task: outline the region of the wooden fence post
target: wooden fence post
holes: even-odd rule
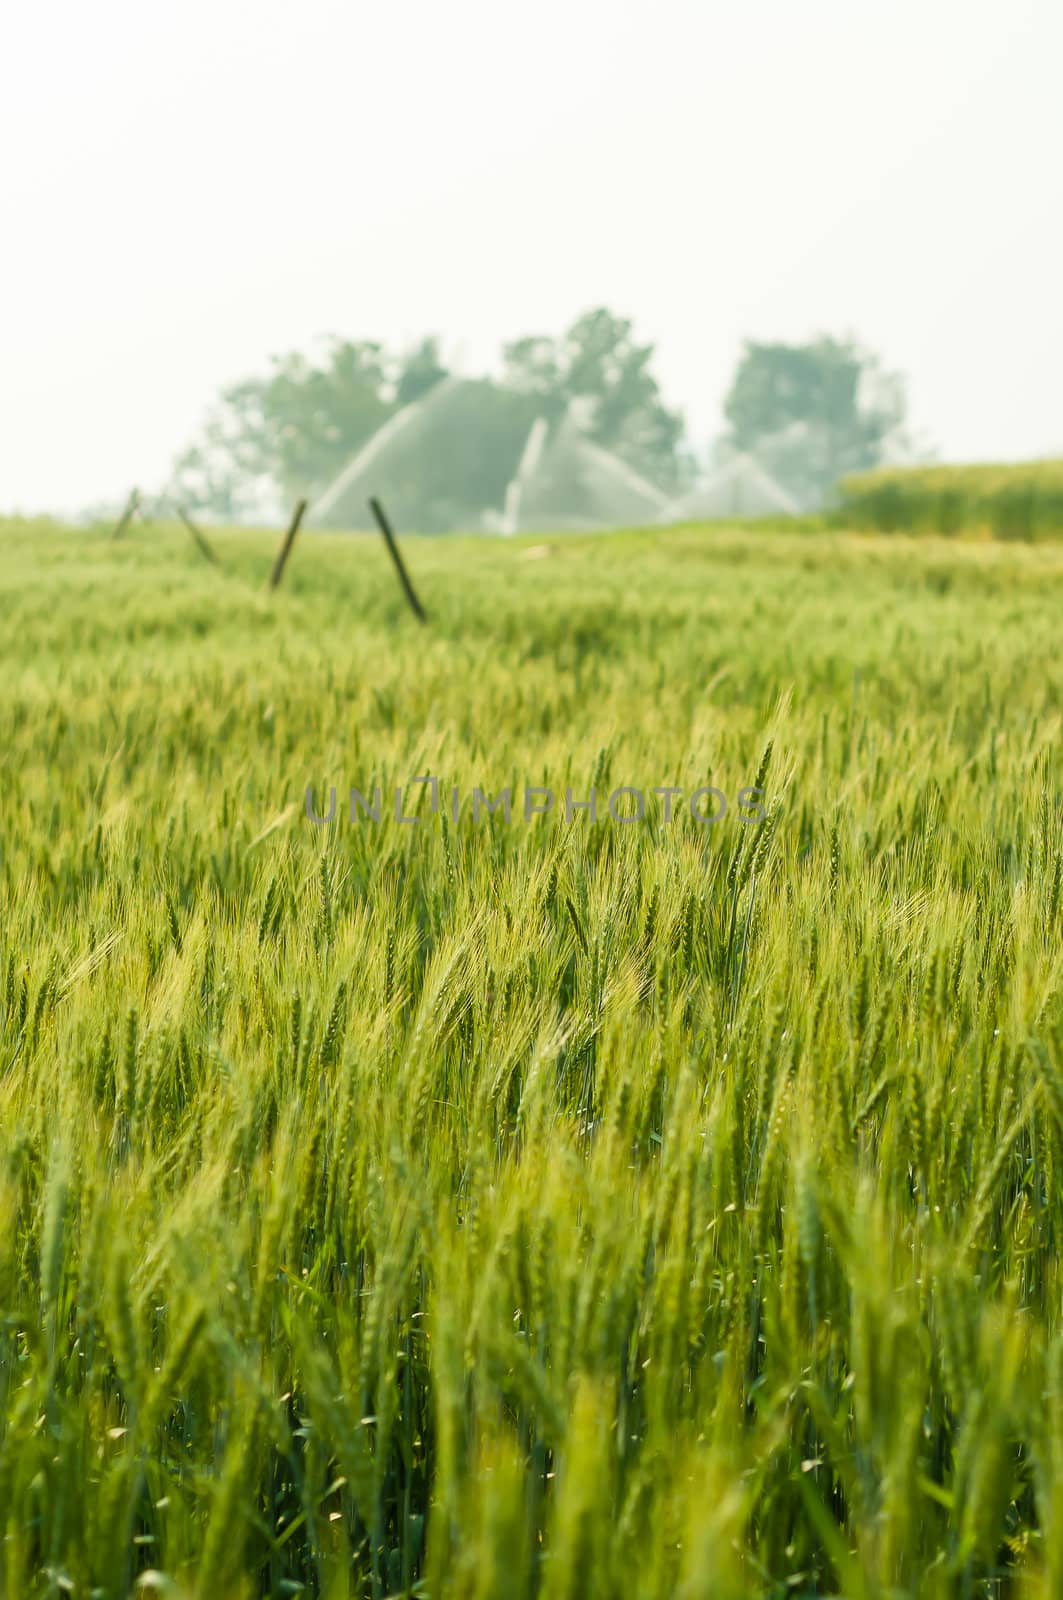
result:
[[[307,507],[307,500],[301,499],[297,505],[281,546],[278,552],[269,580],[270,589],[276,589],[280,582],[290,553]]]
[[[414,613],[422,624],[427,621],[427,616],[413,587],[400,554],[394,534],[380,502],[375,497],[370,499],[369,506],[386,542],[408,601]]]

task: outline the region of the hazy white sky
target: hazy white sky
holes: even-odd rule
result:
[[[853,332],[909,377],[913,418],[951,458],[1063,453],[1063,4],[1058,0],[539,0],[535,6],[497,1],[253,0],[38,2],[7,6],[0,30],[0,509],[66,509],[161,482],[218,388],[329,332],[399,343],[438,330],[469,372],[489,363],[501,341],[529,332],[559,332],[580,310],[607,303],[658,345],[657,372],[667,400],[683,407],[699,444],[715,431],[742,337],[798,339],[820,331]]]

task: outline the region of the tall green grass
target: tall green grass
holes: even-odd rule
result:
[[[1063,535],[1063,461],[1047,461],[1005,466],[940,466],[912,469],[887,468],[847,478],[841,482],[836,519],[844,526],[884,532],[902,531],[939,534],[974,533],[1001,539],[1029,541]]]
[[[55,529],[0,532],[0,894],[0,1592],[6,1596],[544,1596],[1055,1595],[1063,1591],[1063,1019],[1059,609],[1063,556],[1057,549],[692,532],[554,541],[547,559],[525,560],[527,542],[408,541],[407,554],[433,626],[415,628],[376,540],[304,537],[278,596],[261,595],[272,545],[251,534],[218,535],[221,574],[204,565],[180,529],[137,531],[121,546]],[[342,820],[344,791],[434,774],[459,788],[715,785],[734,793],[762,773],[768,822],[668,823],[428,817],[411,826]],[[317,828],[302,811],[306,784],[340,789],[340,819]]]

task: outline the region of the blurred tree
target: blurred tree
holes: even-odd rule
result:
[[[327,361],[316,367],[296,353],[275,360],[273,373],[263,386],[262,411],[265,425],[261,437],[263,464],[274,476],[287,499],[303,493],[311,498],[326,487],[354,453],[390,415],[393,406],[386,396],[387,372],[382,348],[376,343],[356,343],[335,339],[329,342]]]
[[[681,486],[689,464],[681,451],[682,419],[664,407],[649,367],[654,347],[633,342],[631,323],[601,308],[579,318],[561,339],[525,338],[505,347],[503,386],[485,380],[463,385],[414,457],[394,515],[422,529],[453,524],[454,508],[500,507],[534,419],[560,420],[573,401],[581,402],[589,435],[667,491]],[[387,354],[379,343],[331,339],[317,360],[295,352],[274,358],[270,372],[225,389],[194,444],[178,459],[168,492],[190,510],[243,520],[266,502],[288,504],[298,496],[317,497],[349,463],[354,455],[398,408],[422,399],[448,375],[437,338],[427,337],[399,356]]]
[[[557,421],[573,400],[585,401],[589,436],[664,489],[678,489],[690,467],[680,445],[685,427],[681,416],[664,407],[656,380],[649,369],[654,353],[653,345],[637,345],[632,336],[632,323],[601,307],[581,315],[559,340],[536,335],[516,341],[504,347],[504,381],[516,391],[536,398],[540,414]]]
[[[432,336],[425,338],[400,360],[395,387],[395,401],[398,406],[404,406],[419,399],[448,375],[447,369],[441,362],[438,337]]]
[[[732,450],[752,452],[801,505],[821,504],[843,475],[877,465],[889,452],[903,448],[906,399],[903,379],[884,370],[876,357],[851,341],[824,337],[804,345],[765,344],[748,340],[723,408],[730,428],[726,443]]]
[[[197,441],[190,445],[176,460],[166,493],[187,510],[229,521],[247,521],[277,493],[263,441],[265,425],[262,404],[262,384],[254,380],[231,387],[208,413]]]
[[[285,503],[302,494],[312,498],[323,490],[399,405],[423,393],[446,373],[439,361],[437,341],[427,339],[399,361],[387,357],[379,343],[328,340],[323,358],[316,363],[296,351],[273,359],[271,373],[227,388],[207,418],[200,438],[178,459],[169,491],[187,506],[225,517],[246,516],[248,503],[258,503],[267,484]]]

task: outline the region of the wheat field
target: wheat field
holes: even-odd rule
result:
[[[832,519],[851,528],[889,532],[929,533],[1019,540],[1058,539],[1063,529],[1063,461],[1046,460],[1004,465],[935,465],[911,468],[881,468],[844,479],[840,485],[840,504]]]
[[[221,531],[214,570],[176,525],[106,532],[0,524],[0,1594],[15,1597],[520,1597],[1055,1596],[1063,1593],[1063,1013],[1062,548],[714,529],[551,541],[405,540],[430,623],[411,618],[378,539],[302,535],[278,593],[262,592],[276,536]],[[642,821],[614,822],[604,801],[620,787],[650,796]],[[718,823],[694,820],[686,798],[711,784],[730,802]],[[474,787],[514,793],[513,815],[472,813]],[[339,794],[332,823],[307,817],[306,788]],[[525,821],[518,796],[550,787],[559,803]],[[762,787],[764,820],[743,817],[732,796]],[[345,803],[382,791],[380,822]],[[563,811],[566,787],[599,811]],[[669,822],[652,790],[679,790]]]

